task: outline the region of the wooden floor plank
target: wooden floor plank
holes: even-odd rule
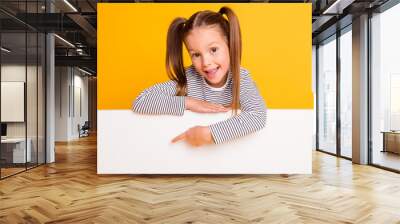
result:
[[[347,160],[341,159],[319,152],[313,152],[313,175],[307,175],[100,175],[96,175],[96,136],[80,139],[80,141],[56,144],[56,163],[42,166],[0,181],[0,223],[400,223],[400,175],[373,167],[353,164]]]

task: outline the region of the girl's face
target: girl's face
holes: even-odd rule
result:
[[[185,39],[185,44],[191,58],[193,64],[198,73],[204,77],[208,84],[214,87],[221,87],[225,84],[230,65],[229,48],[227,44],[227,38],[222,35],[222,30],[217,26],[204,26],[200,27],[196,27],[189,32]]]

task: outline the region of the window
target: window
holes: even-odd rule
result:
[[[352,158],[352,33],[351,26],[344,29],[340,37],[340,123],[340,141],[341,145],[340,148],[341,156]]]
[[[318,50],[318,98],[318,149],[324,151],[332,153],[336,153],[336,83],[336,36],[333,36],[323,43],[319,45]]]
[[[372,151],[371,155],[373,164],[397,170],[400,170],[400,133],[394,131],[400,130],[400,65],[399,61],[400,55],[400,34],[398,31],[398,23],[400,20],[400,6],[399,4],[381,13],[374,14],[371,20],[371,61],[371,97],[370,102],[372,110],[370,114],[372,123],[371,128]]]

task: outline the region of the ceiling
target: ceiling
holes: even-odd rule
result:
[[[24,34],[26,29],[30,32],[55,32],[60,38],[55,38],[56,52],[56,65],[80,66],[96,73],[97,43],[97,2],[111,2],[115,3],[120,2],[176,2],[178,1],[160,0],[98,0],[37,0],[33,1],[17,0],[0,0],[0,18],[2,34],[2,46],[6,46],[13,49],[14,54],[24,54],[34,52],[37,45],[37,41],[33,41],[34,35],[28,35],[28,40],[25,39]],[[374,9],[388,0],[264,0],[243,1],[221,0],[217,2],[257,2],[280,3],[312,3],[313,43],[317,43],[319,41],[335,32],[337,28],[351,24],[352,17],[363,12]],[[25,51],[25,42],[29,44]],[[178,2],[195,2],[183,0]],[[216,2],[210,0],[202,2]],[[61,39],[67,40],[70,44],[67,43]]]
[[[44,49],[44,43],[37,43],[37,40],[44,40],[36,36],[44,32],[51,32],[57,34],[55,41],[55,45],[56,65],[69,66],[77,66],[96,74],[97,42],[97,5],[96,0],[36,0],[32,1],[18,0],[0,0],[0,21],[2,34],[1,36],[2,46],[13,50],[5,55],[2,51],[2,60],[14,62],[25,59],[25,54],[28,59],[37,57],[36,51]],[[67,40],[70,44],[62,40]]]

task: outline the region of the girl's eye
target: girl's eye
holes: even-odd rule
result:
[[[192,57],[199,57],[201,55],[199,53],[196,53],[192,54]]]
[[[217,50],[217,47],[212,47],[211,50],[214,54]]]

